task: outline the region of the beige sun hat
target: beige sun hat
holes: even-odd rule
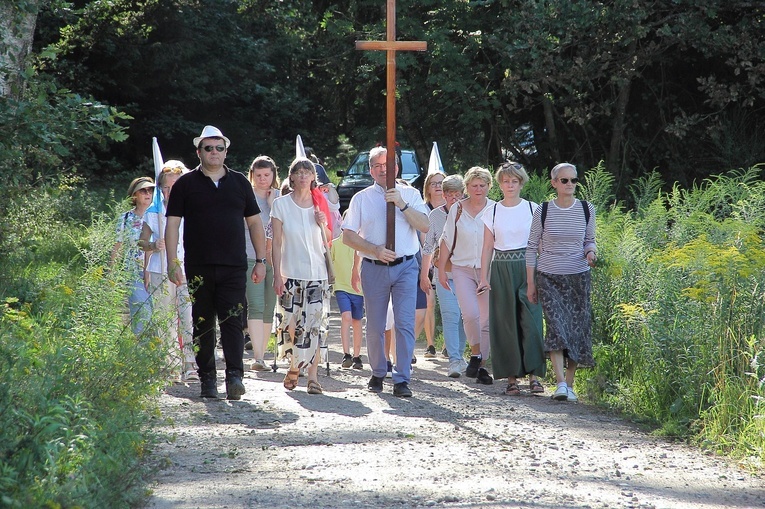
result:
[[[154,188],[155,184],[153,180],[149,177],[138,177],[132,181],[128,189],[128,197],[132,197],[135,193],[145,188]]]
[[[198,148],[201,141],[206,138],[220,138],[224,140],[225,146],[227,149],[230,145],[230,140],[222,134],[222,132],[217,127],[210,125],[206,125],[203,130],[199,137],[194,138],[193,142],[196,149]]]

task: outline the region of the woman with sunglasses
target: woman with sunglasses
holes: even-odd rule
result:
[[[164,164],[157,178],[157,183],[162,195],[163,206],[160,211],[150,210],[145,215],[142,233],[139,242],[146,252],[145,267],[145,279],[146,287],[152,297],[155,309],[161,310],[160,319],[165,325],[164,336],[169,343],[174,356],[180,346],[181,364],[181,382],[199,381],[193,345],[191,302],[187,283],[176,285],[168,280],[164,235],[166,228],[166,217],[164,213],[172,188],[181,175],[189,171],[180,160],[168,160]],[[184,257],[183,243],[178,243],[177,258],[182,261]],[[178,230],[183,237],[183,220]]]
[[[541,302],[546,325],[545,340],[545,352],[549,354],[556,377],[557,387],[552,397],[556,400],[574,402],[578,399],[573,388],[577,366],[593,367],[590,293],[591,289],[591,278],[590,269],[596,263],[595,222],[595,211],[592,204],[575,199],[575,192],[578,181],[576,167],[569,163],[560,163],[551,170],[551,183],[556,193],[556,198],[538,208],[533,216],[526,254],[527,280],[527,297],[531,303]]]
[[[125,277],[130,288],[128,299],[131,329],[137,336],[143,333],[151,320],[152,310],[151,298],[145,286],[144,275],[144,255],[139,241],[144,221],[144,215],[152,202],[155,185],[153,180],[149,177],[138,177],[131,182],[128,189],[128,195],[133,205],[132,209],[119,216],[116,229],[117,238],[111,254],[111,267],[120,257],[124,262]]]
[[[269,369],[264,359],[272,328],[276,301],[276,297],[271,288],[273,284],[272,243],[272,226],[270,220],[270,212],[275,199],[280,196],[280,185],[277,166],[271,157],[260,155],[254,159],[250,166],[248,178],[253,188],[255,197],[262,214],[266,237],[266,272],[265,279],[256,283],[247,277],[247,317],[246,327],[249,333],[254,359],[251,369],[258,371],[265,371]],[[249,272],[257,264],[256,255],[249,238],[249,230],[245,227],[246,244]]]
[[[508,161],[500,166],[495,175],[495,179],[503,194],[503,200],[495,204],[493,210],[483,214],[484,228],[480,287],[490,289],[489,323],[492,367],[495,378],[507,378],[506,394],[512,396],[521,395],[518,379],[529,375],[529,389],[531,393],[544,393],[544,388],[538,378],[545,376],[546,368],[543,341],[542,310],[540,304],[528,302],[526,291],[526,251],[533,214],[538,205],[520,197],[521,190],[529,179],[524,167],[518,163]]]
[[[324,238],[331,238],[331,232],[327,226],[328,216],[315,204],[316,172],[313,162],[306,158],[297,158],[290,164],[289,179],[292,192],[275,200],[271,210],[271,219],[273,234],[273,287],[278,299],[283,324],[287,327],[294,345],[289,369],[283,381],[284,387],[289,390],[297,388],[300,369],[307,368],[307,393],[312,394],[322,394],[323,390],[318,381],[319,347],[322,340],[325,305],[329,290],[328,273],[324,257],[325,247]]]

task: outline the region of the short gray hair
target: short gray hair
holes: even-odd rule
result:
[[[557,176],[562,169],[569,168],[573,169],[576,174],[577,172],[576,166],[572,164],[567,162],[563,162],[558,164],[551,169],[550,175],[553,180],[557,178]]]
[[[457,191],[463,194],[465,187],[464,182],[461,176],[456,174],[454,175],[448,175],[442,182],[442,190],[444,193]]]

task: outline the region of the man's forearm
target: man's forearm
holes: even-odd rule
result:
[[[409,207],[403,212],[404,216],[412,227],[421,232],[426,233],[428,232],[430,225],[429,219],[428,215],[421,212],[410,207]]]
[[[361,253],[365,253],[377,256],[376,251],[377,253],[378,246],[366,240],[356,233],[356,232],[348,230],[343,230],[343,242],[350,247]]]

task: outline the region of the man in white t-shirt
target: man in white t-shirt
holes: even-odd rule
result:
[[[366,330],[367,353],[373,373],[368,383],[368,389],[372,392],[382,392],[387,369],[384,342],[388,302],[392,301],[395,320],[396,363],[392,375],[394,386],[393,395],[400,397],[411,397],[412,393],[409,386],[415,341],[414,332],[417,285],[419,278],[419,267],[415,255],[420,249],[418,232],[427,232],[429,228],[427,207],[416,188],[397,184],[394,188],[386,189],[386,164],[387,150],[381,146],[371,150],[369,157],[370,173],[375,183],[355,195],[351,200],[343,225],[343,242],[358,251],[362,259],[361,284],[365,298],[367,319]],[[398,209],[395,215],[395,252],[386,248],[386,208],[388,203],[394,203]],[[399,172],[398,160],[394,171]]]

